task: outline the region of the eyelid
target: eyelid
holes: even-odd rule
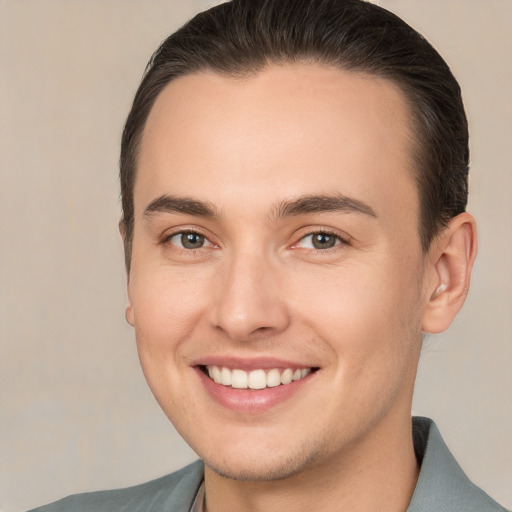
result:
[[[211,240],[212,237],[199,228],[190,226],[179,226],[167,231],[162,235],[160,243],[164,245],[167,244],[172,246],[176,250],[188,252],[188,253],[200,251],[204,249],[216,248],[219,246]],[[186,233],[190,233],[202,236],[208,244],[202,247],[195,249],[187,249],[178,245],[171,243],[171,239],[179,235],[188,234]]]
[[[220,248],[218,244],[212,241],[212,236],[208,234],[203,230],[197,227],[187,226],[179,226],[165,232],[161,238],[161,244],[165,244],[172,245],[175,250],[182,251],[190,253],[212,248]],[[306,248],[304,249],[319,252],[328,252],[334,250],[340,246],[344,246],[351,245],[351,237],[332,228],[318,227],[310,227],[301,229],[294,239],[297,240],[288,247],[294,249],[302,248],[298,245],[306,238],[318,234],[323,234],[337,238],[337,242],[333,247],[324,249]],[[186,233],[193,233],[204,237],[208,245],[195,249],[188,249],[169,242],[174,237]]]
[[[200,247],[195,248],[193,249],[180,246],[177,246],[181,249],[192,250],[198,250],[213,246],[213,244],[208,238],[201,234],[190,231],[182,231],[184,232],[180,232],[176,233],[166,239],[173,245],[178,245],[172,242],[172,240],[176,238],[180,238],[184,235],[192,234],[198,236],[199,236],[203,239],[205,243]]]
[[[341,233],[334,229],[322,227],[316,228],[308,228],[300,231],[303,231],[297,235],[296,241],[291,246],[292,249],[302,248],[299,245],[303,240],[311,236],[318,234],[323,234],[329,236],[335,237],[337,239],[337,243],[333,247],[324,249],[308,248],[304,249],[319,252],[328,252],[334,250],[340,246],[350,245],[350,240],[351,238],[347,235]]]

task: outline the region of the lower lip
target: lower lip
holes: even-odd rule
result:
[[[242,389],[237,389],[216,383],[206,375],[201,368],[195,368],[202,383],[206,390],[213,399],[222,406],[235,411],[251,414],[255,414],[265,412],[274,407],[288,400],[302,388],[312,377],[315,373],[311,373],[305,377],[287,384],[274,387],[268,387],[260,390]]]

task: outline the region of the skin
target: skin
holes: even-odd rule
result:
[[[424,255],[418,233],[418,196],[412,170],[414,138],[410,128],[408,108],[397,87],[383,79],[311,64],[275,65],[242,80],[203,72],[173,80],[158,97],[144,129],[134,194],[135,218],[127,319],[134,326],[142,368],[156,399],[179,432],[204,461],[207,511],[308,510],[406,510],[418,475],[411,437],[410,414],[413,388],[423,333],[445,330],[464,302],[476,249],[474,221],[468,213],[455,218]],[[211,399],[198,376],[197,363],[211,357],[277,358],[317,369],[293,396],[264,411],[253,412],[228,409]],[[283,212],[283,204],[311,196],[344,196],[370,207],[371,213],[354,210]],[[214,215],[148,207],[164,194],[206,204]],[[204,245],[196,249],[183,248],[180,233],[194,231],[205,237]],[[331,248],[314,249],[311,234],[326,230],[337,243]]]

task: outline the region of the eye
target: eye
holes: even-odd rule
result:
[[[297,242],[297,247],[309,249],[323,250],[332,248],[337,245],[338,245],[344,241],[338,236],[332,233],[322,232],[315,232],[317,233],[312,233],[300,239],[298,243]]]
[[[191,250],[198,249],[205,247],[209,247],[213,245],[205,236],[199,233],[191,231],[177,233],[167,239],[171,244],[176,246],[180,248]]]

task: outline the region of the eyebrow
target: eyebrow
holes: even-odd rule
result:
[[[355,213],[367,215],[376,218],[377,214],[369,205],[360,200],[348,197],[341,194],[333,194],[331,195],[306,195],[293,200],[282,201],[272,209],[271,219],[276,220],[286,217],[303,215],[315,213],[330,212]],[[151,201],[144,211],[144,216],[149,217],[156,213],[175,213],[210,218],[217,218],[221,215],[213,204],[185,197],[180,197],[168,195],[163,195]]]
[[[211,203],[196,200],[185,197],[179,197],[168,195],[163,195],[151,201],[144,211],[144,216],[147,217],[151,216],[156,213],[173,213],[186,214],[195,216],[212,218],[220,216],[217,210]]]
[[[331,195],[310,195],[302,196],[297,199],[288,201],[284,201],[277,205],[273,211],[272,218],[277,219],[290,216],[296,216],[314,213],[330,212],[355,213],[366,215],[376,218],[377,214],[369,205],[362,201],[357,199],[351,198],[341,194],[333,194]]]

